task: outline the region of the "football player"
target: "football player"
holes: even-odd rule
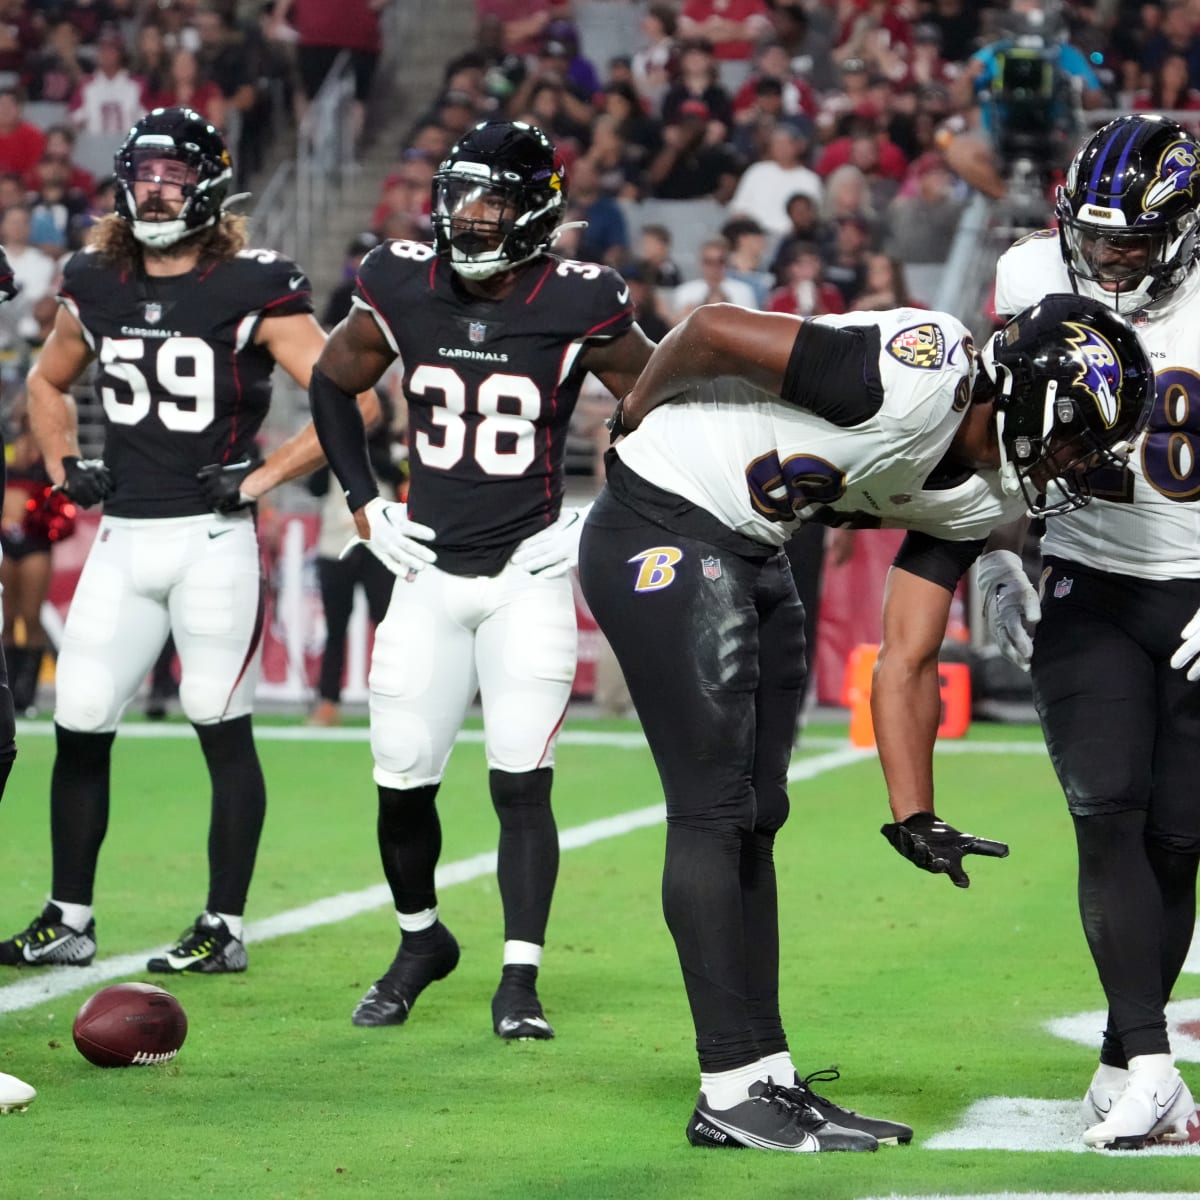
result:
[[[389,241],[373,250],[361,265],[352,313],[333,333],[314,372],[310,391],[317,430],[364,540],[398,575],[388,614],[376,632],[370,676],[371,739],[378,790],[378,836],[384,872],[393,896],[402,938],[395,960],[361,1000],[351,1019],[361,1027],[402,1024],[421,990],[457,965],[459,945],[440,919],[434,879],[442,838],[435,798],[457,733],[477,690],[482,702],[491,799],[500,823],[498,878],[504,914],[503,974],[492,1004],[493,1029],[502,1039],[553,1037],[535,988],[560,855],[550,800],[555,744],[575,674],[577,633],[570,573],[576,559],[582,512],[562,507],[565,434],[583,377],[591,371],[618,397],[631,387],[653,348],[636,324],[627,286],[611,268],[559,258],[549,249],[566,207],[566,173],[544,133],[526,123],[499,121],[475,126],[453,147],[433,183],[434,242]],[[386,502],[377,494],[352,396],[373,384],[397,355],[404,361],[412,477],[407,505]]]
[[[147,963],[152,972],[230,973],[246,969],[242,919],[265,810],[265,788],[251,729],[252,702],[258,670],[262,593],[253,500],[270,486],[320,464],[321,455],[311,426],[257,464],[254,439],[269,406],[271,372],[277,363],[305,387],[325,336],[312,315],[309,280],[293,261],[271,251],[245,248],[244,220],[222,208],[232,179],[230,157],[217,129],[189,108],[156,109],[133,127],[116,156],[117,211],[99,224],[91,244],[65,265],[57,322],[28,378],[30,423],[52,480],[82,507],[104,502],[104,516],[72,600],[58,657],[55,718],[57,749],[51,784],[53,876],[49,903],[27,929],[0,944],[0,965],[86,965],[96,953],[93,890],[96,863],[108,822],[111,749],[119,719],[172,632],[181,662],[181,706],[196,730],[212,779],[207,908],[168,950]],[[106,426],[104,460],[81,458],[70,386],[94,359]]]
[[[808,320],[717,305],[700,308],[665,338],[614,418],[614,433],[635,429],[610,452],[608,480],[582,531],[580,578],[587,601],[622,666],[663,782],[667,808],[664,910],[678,953],[696,1031],[702,1089],[686,1135],[694,1145],[791,1151],[862,1150],[911,1141],[912,1129],[898,1122],[862,1116],[816,1094],[793,1065],[778,1005],[779,938],[773,843],[788,814],[787,773],[803,686],[803,618],[782,545],[801,520],[910,530],[888,577],[871,707],[894,820],[881,831],[905,858],[966,888],[965,855],[1007,855],[1006,845],[963,833],[934,815],[932,754],[940,708],[937,661],[954,589],[991,529],[1027,507],[1048,514],[1087,501],[1081,474],[1098,461],[1117,463],[1148,414],[1152,390],[1149,361],[1128,324],[1097,301],[1059,295],[1020,315],[977,353],[965,326],[948,314],[906,308]]]
[[[1164,1007],[1186,958],[1195,922],[1197,865],[1200,860],[1200,809],[1194,795],[1200,755],[1200,505],[1200,349],[1194,335],[1200,316],[1200,271],[1197,267],[1200,143],[1176,123],[1158,115],[1119,117],[1096,132],[1076,154],[1057,199],[1058,230],[1036,232],[1011,247],[998,261],[996,311],[1014,313],[1046,294],[1072,289],[1129,316],[1156,370],[1156,400],[1147,429],[1127,463],[1092,475],[1093,504],[1050,524],[1043,539],[1040,589],[1035,593],[1012,549],[996,549],[979,561],[985,616],[1004,654],[1032,674],[1034,696],[1052,759],[1074,823],[1079,861],[1078,898],[1083,927],[1110,1008],[1100,1058],[1084,1101],[1085,1143],[1102,1148],[1137,1148],[1149,1140],[1186,1140],[1186,1121],[1196,1108],[1172,1058]]]

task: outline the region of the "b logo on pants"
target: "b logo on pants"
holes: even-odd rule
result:
[[[670,586],[676,578],[675,566],[683,557],[682,551],[675,547],[668,546],[650,548],[632,557],[628,562],[641,564],[633,590],[638,593],[658,591]]]

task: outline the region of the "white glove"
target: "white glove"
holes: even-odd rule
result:
[[[578,562],[579,544],[584,522],[591,508],[590,504],[582,508],[564,508],[555,523],[520,542],[510,560],[512,564],[540,577],[553,578],[568,573]]]
[[[435,538],[435,530],[409,520],[406,505],[398,502],[389,502],[378,495],[364,506],[363,511],[369,525],[370,539],[352,538],[338,558],[344,558],[355,545],[363,544],[395,574],[404,575],[419,571],[436,560],[436,552],[424,543]]]
[[[1020,559],[1013,551],[999,550],[982,555],[976,566],[977,583],[982,593],[982,611],[986,629],[1003,656],[1023,671],[1028,672],[1033,646],[1030,630],[1041,618],[1040,602],[1036,591],[1025,573]]]
[[[1193,682],[1200,679],[1200,609],[1180,632],[1183,640],[1179,648],[1175,651],[1170,660],[1170,667],[1178,669],[1187,668],[1187,679]]]

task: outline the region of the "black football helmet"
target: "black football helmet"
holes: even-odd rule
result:
[[[536,256],[548,246],[566,209],[567,185],[565,169],[548,137],[539,129],[522,122],[495,121],[480,123],[464,135],[441,164],[434,178],[431,217],[436,250],[449,258],[452,268],[464,278],[478,280],[506,271]]]
[[[1076,290],[1122,312],[1134,312],[1168,296],[1182,281],[1197,258],[1200,191],[1200,145],[1183,127],[1155,113],[1119,117],[1099,129],[1078,152],[1070,166],[1064,186],[1058,187],[1056,207],[1062,254]]]
[[[1000,448],[1002,486],[1010,494],[1024,493],[1031,517],[1054,515],[1084,506],[1091,498],[1086,473],[1098,466],[1123,463],[1150,416],[1155,394],[1154,373],[1149,357],[1129,322],[1100,301],[1073,294],[1053,294],[1015,316],[985,344],[980,354],[982,366],[996,386],[996,419]]]
[[[134,125],[113,159],[117,183],[115,207],[117,215],[130,224],[136,240],[154,249],[163,249],[217,222],[232,180],[231,158],[220,132],[202,116],[188,107],[154,109]],[[133,187],[145,162],[165,159],[175,160],[186,167],[186,181],[181,185],[185,203],[178,217],[170,221],[139,220]]]

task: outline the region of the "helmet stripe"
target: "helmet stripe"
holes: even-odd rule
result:
[[[1103,150],[1097,157],[1091,178],[1089,182],[1086,203],[1095,204],[1099,203],[1099,186],[1100,178],[1109,159],[1109,154],[1124,134],[1126,138],[1126,143],[1113,178],[1118,178],[1123,171],[1139,129],[1138,125],[1124,122],[1118,129],[1114,130]]]

